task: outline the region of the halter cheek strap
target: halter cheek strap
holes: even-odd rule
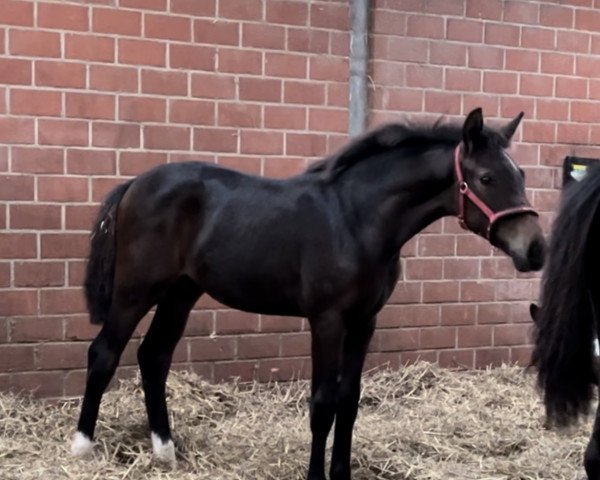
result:
[[[506,209],[496,212],[489,208],[486,203],[477,196],[469,187],[463,176],[460,159],[461,143],[455,148],[455,172],[458,184],[459,195],[458,198],[458,213],[457,215],[460,226],[464,229],[469,230],[465,220],[465,198],[468,198],[488,219],[488,225],[485,232],[482,236],[488,240],[493,226],[499,219],[513,214],[528,213],[538,216],[538,214],[530,205],[523,205]]]

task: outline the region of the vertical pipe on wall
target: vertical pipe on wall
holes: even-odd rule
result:
[[[358,135],[364,131],[367,125],[368,105],[368,90],[367,86],[368,78],[368,44],[370,9],[370,0],[351,0],[351,14],[350,60],[349,65],[350,69],[349,84],[349,117],[348,132],[351,137]]]

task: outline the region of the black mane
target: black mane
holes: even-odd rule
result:
[[[362,135],[352,141],[345,147],[334,154],[310,165],[306,171],[321,173],[326,179],[331,180],[361,161],[396,148],[418,144],[424,147],[433,147],[443,145],[454,147],[462,140],[462,125],[441,123],[442,117],[432,124],[408,123],[396,123],[386,124]],[[503,134],[496,130],[485,126],[483,130],[483,134],[488,143],[492,143],[504,148],[509,147],[509,142]]]

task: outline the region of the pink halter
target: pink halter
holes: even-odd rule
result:
[[[530,213],[538,216],[538,213],[531,207],[526,205],[505,209],[498,212],[493,212],[469,187],[463,176],[461,166],[460,157],[461,143],[455,148],[455,171],[459,188],[459,193],[458,202],[459,206],[457,215],[460,226],[464,229],[469,229],[465,221],[465,196],[485,214],[489,222],[484,237],[489,240],[489,236],[493,225],[501,218],[518,213]]]

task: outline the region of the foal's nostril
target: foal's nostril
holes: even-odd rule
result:
[[[545,243],[540,240],[536,240],[531,243],[527,253],[527,258],[529,263],[532,270],[539,270],[543,267],[545,259]]]

